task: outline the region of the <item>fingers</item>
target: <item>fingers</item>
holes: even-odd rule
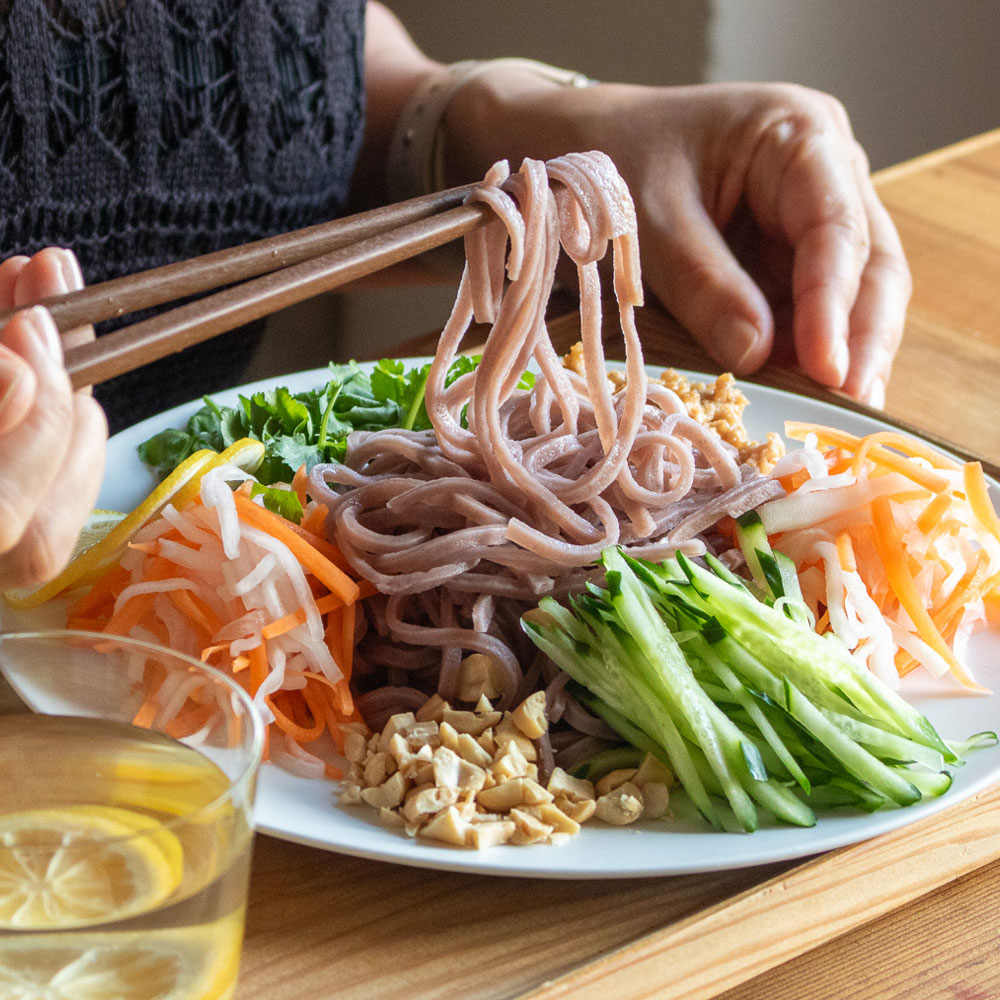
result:
[[[646,268],[646,277],[658,298],[722,366],[738,374],[748,374],[761,366],[770,352],[773,334],[773,320],[767,300],[749,275],[742,269],[697,197],[693,184],[683,190],[669,193],[647,208],[648,216],[657,220],[641,238],[647,260],[666,262],[660,267]]]
[[[843,385],[844,392],[880,408],[884,403],[886,386],[889,380],[893,359],[902,339],[905,315],[912,288],[912,282],[897,232],[885,208],[879,201],[869,179],[865,176],[862,188],[869,220],[872,247],[860,284],[858,295],[851,312],[849,345],[850,367]]]
[[[766,229],[782,234],[794,254],[791,286],[794,342],[798,361],[804,372],[822,384],[843,388],[848,394],[881,406],[894,355],[900,342],[911,282],[899,238],[871,183],[866,158],[853,137],[842,106],[821,94],[792,91],[793,110],[774,115],[763,130],[747,173],[748,197],[755,215]]]
[[[7,310],[13,307],[15,303],[14,299],[15,287],[20,274],[29,262],[29,257],[20,255],[8,258],[0,263],[0,309]]]
[[[752,208],[765,227],[780,231],[794,252],[792,276],[793,330],[796,352],[803,371],[823,385],[842,386],[850,369],[850,318],[870,252],[870,238],[866,209],[857,186],[854,166],[855,142],[817,112],[814,116],[780,117],[766,127],[747,175]]]
[[[73,542],[96,494],[102,472],[106,427],[101,409],[90,397],[74,394],[62,363],[62,351],[58,332],[47,310],[37,307],[20,312],[3,327],[2,336],[6,349],[21,358],[37,380],[31,403],[17,427],[0,437],[0,581],[4,587],[36,583],[56,573],[71,551]]]
[[[80,529],[96,502],[103,474],[107,422],[102,409],[92,397],[83,393],[75,393],[72,399],[71,431],[62,464],[56,468],[53,481],[26,524],[19,540],[11,549],[0,554],[0,580],[6,588],[35,585],[58,574],[71,558]]]
[[[95,501],[102,476],[107,427],[102,409],[87,395],[73,391],[63,363],[63,341],[47,309],[34,306],[17,313],[0,331],[0,587],[35,585],[55,575],[70,557],[80,528]],[[48,248],[30,258],[16,257],[0,263],[0,308],[9,308],[75,290],[83,285],[83,278],[73,253],[60,248]],[[92,338],[91,327],[80,333]]]

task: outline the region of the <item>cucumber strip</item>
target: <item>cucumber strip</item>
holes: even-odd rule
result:
[[[673,700],[695,731],[697,742],[721,782],[726,797],[745,830],[757,829],[758,819],[752,801],[734,772],[744,760],[739,732],[699,687],[680,649],[646,592],[619,551],[609,548],[602,555],[611,602],[625,629],[643,652],[640,664],[655,666],[649,677],[661,689],[666,700]]]
[[[867,749],[873,751],[882,759],[891,758],[905,762],[922,764],[932,770],[939,771],[944,768],[944,757],[939,752],[901,736],[896,735],[878,727],[821,708],[820,710],[832,724],[836,725],[847,735]]]
[[[634,745],[622,745],[608,748],[597,752],[579,763],[571,772],[574,777],[595,781],[612,771],[625,768],[638,768],[645,753]]]
[[[811,733],[856,777],[899,805],[910,805],[920,800],[921,794],[918,788],[894,769],[887,766],[828,721],[823,714],[802,695],[790,680],[785,678],[786,706],[790,714]]]
[[[604,642],[600,645],[592,632],[586,640],[582,624],[552,599],[544,598],[539,607],[557,621],[567,615],[572,619],[572,631],[522,619],[522,627],[536,645],[562,669],[603,703],[613,708],[623,720],[631,720],[631,726],[647,733],[657,744],[697,808],[712,825],[721,828],[720,820],[692,762],[683,740],[668,710],[655,693],[633,675],[626,678],[620,663],[629,662],[611,628],[604,629]],[[606,719],[626,739],[632,742],[628,734]]]
[[[890,690],[871,673],[862,669],[838,640],[819,636],[810,629],[767,606],[753,600],[679,554],[676,561],[696,586],[710,612],[730,636],[759,658],[765,658],[774,664],[776,673],[786,674],[812,698],[817,679],[832,691],[839,691],[860,711],[877,722],[885,722],[907,737],[939,751],[950,764],[957,759],[927,719],[903,699]]]
[[[721,680],[728,693],[737,700],[747,713],[766,743],[770,746],[789,774],[808,795],[810,784],[795,758],[768,719],[757,701],[729,666],[721,658],[710,645],[703,640],[697,643],[693,642],[685,647]]]
[[[837,780],[832,780],[824,785],[815,785],[805,801],[815,809],[838,808],[856,808],[865,812],[872,813],[884,807],[889,802],[885,797],[857,783],[850,783]]]
[[[946,740],[948,745],[956,755],[962,758],[970,751],[978,749],[996,746],[998,742],[998,736],[996,732],[990,731],[983,731],[972,735],[961,741]]]
[[[945,771],[930,773],[907,768],[902,770],[908,780],[918,788],[922,795],[933,797],[937,797],[948,791],[952,787],[953,777],[949,772]]]

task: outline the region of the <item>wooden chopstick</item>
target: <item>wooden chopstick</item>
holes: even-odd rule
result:
[[[483,223],[492,214],[486,205],[476,203],[459,206],[371,236],[271,272],[66,350],[65,361],[74,387],[97,384],[235,328],[324,291],[328,291],[458,238]]]
[[[21,305],[18,309],[40,304],[48,308],[59,330],[66,331],[82,325],[104,321],[239,282],[311,259],[328,252],[435,215],[460,205],[477,185],[469,184],[360,213],[302,229],[106,281],[75,292]],[[7,321],[17,310],[0,311],[0,325]]]

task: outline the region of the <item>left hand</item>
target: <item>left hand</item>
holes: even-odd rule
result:
[[[107,426],[102,409],[86,390],[73,391],[63,363],[63,344],[50,314],[41,306],[17,312],[0,330],[0,589],[36,586],[54,577],[70,559],[79,533],[97,497],[104,467]],[[0,310],[79,289],[84,282],[74,255],[66,249],[49,247],[29,257],[11,257],[0,263]],[[90,327],[66,335],[66,341],[93,338]]]
[[[602,149],[615,161],[636,199],[644,279],[661,301],[722,365],[739,375],[757,370],[772,354],[781,361],[793,352],[802,370],[816,381],[881,407],[912,285],[897,233],[870,180],[866,157],[854,138],[843,106],[826,94],[787,84],[726,84],[664,89],[604,83],[580,90],[557,86],[527,74],[499,70],[475,78],[454,97],[447,115],[449,163],[454,180],[480,176],[493,159],[507,156],[515,168],[523,156],[546,158],[571,150]]]

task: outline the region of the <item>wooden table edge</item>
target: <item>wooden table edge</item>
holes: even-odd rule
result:
[[[994,786],[951,808],[890,833],[820,855],[739,894],[578,967],[519,996],[519,1000],[604,1000],[610,992],[619,1000],[638,1000],[650,997],[649,983],[657,983],[657,1000],[707,1000],[913,900],[1000,857],[1000,830],[995,821],[1000,802],[1000,786]]]

